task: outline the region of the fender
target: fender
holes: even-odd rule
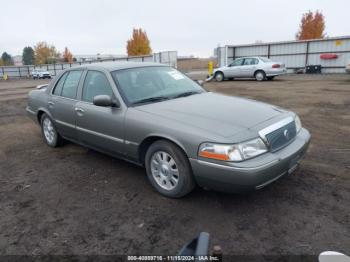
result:
[[[38,121],[39,125],[40,123],[39,119],[38,116],[39,118],[39,113],[40,111],[45,113],[46,114],[54,121],[55,121],[52,115],[49,111],[49,110],[43,107],[39,107],[37,110],[36,114]]]

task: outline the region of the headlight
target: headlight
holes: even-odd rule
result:
[[[212,159],[226,161],[240,161],[248,159],[257,156],[266,152],[267,150],[266,146],[263,141],[259,138],[238,144],[232,145],[228,145],[208,143],[204,143],[200,146],[199,151],[199,156]]]
[[[296,131],[297,133],[301,130],[302,126],[302,124],[300,118],[296,115],[294,120],[295,122],[296,127]]]

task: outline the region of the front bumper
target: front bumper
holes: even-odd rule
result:
[[[239,193],[259,189],[264,187],[285,175],[293,172],[296,168],[306,152],[310,141],[310,134],[306,129],[302,128],[293,142],[284,148],[274,153],[269,152],[255,158],[238,163],[229,163],[209,162],[199,159],[190,159],[190,161],[195,178],[198,184],[202,187],[214,190],[226,192],[234,192]]]

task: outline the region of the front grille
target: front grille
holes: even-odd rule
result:
[[[265,136],[268,142],[270,149],[272,152],[276,151],[289,144],[295,138],[296,134],[296,128],[294,120],[286,125],[269,133]]]

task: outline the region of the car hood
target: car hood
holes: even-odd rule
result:
[[[279,116],[287,111],[265,103],[243,98],[228,96],[209,92],[207,93],[199,94],[186,97],[169,100],[135,107],[135,109],[176,121],[199,128],[224,137],[229,137],[241,131],[253,128],[258,125],[275,117]]]

